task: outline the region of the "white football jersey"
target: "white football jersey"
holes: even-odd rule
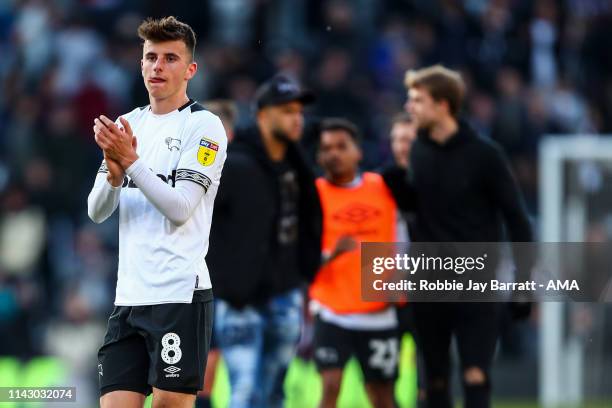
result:
[[[119,205],[119,260],[115,304],[128,306],[167,303],[191,303],[194,290],[211,288],[211,281],[205,259],[208,249],[213,207],[226,157],[227,140],[223,125],[218,117],[206,110],[199,104],[191,100],[185,106],[166,114],[156,116],[149,107],[138,108],[122,116],[129,122],[137,141],[137,153],[141,160],[163,181],[173,186],[178,180],[187,180],[202,186],[206,192],[189,219],[182,225],[176,226],[151,204],[130,178],[125,178],[120,194]],[[104,162],[99,171],[106,172]]]

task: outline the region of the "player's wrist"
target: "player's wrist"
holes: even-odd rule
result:
[[[108,173],[107,178],[107,180],[111,186],[116,188],[117,187],[121,186],[123,182],[123,175],[114,175],[110,173]]]
[[[121,159],[120,164],[123,169],[126,170],[135,163],[138,159],[138,155],[134,152],[134,153],[127,156]]]

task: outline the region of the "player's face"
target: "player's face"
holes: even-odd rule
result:
[[[425,89],[421,87],[417,87],[413,88],[410,88],[408,94],[408,100],[405,107],[417,123],[418,128],[425,129],[431,129],[443,116],[447,112],[446,101],[435,101],[429,92]]]
[[[417,133],[417,128],[416,123],[407,123],[399,122],[394,124],[391,130],[391,148],[396,163],[404,167],[408,165],[408,158],[412,144],[416,137]]]
[[[345,178],[355,174],[358,169],[358,164],[362,157],[361,151],[357,144],[351,137],[349,133],[343,130],[335,130],[331,131],[325,131],[321,133],[318,157],[319,163],[326,173],[330,175],[334,178]]]
[[[185,93],[188,81],[194,76],[197,69],[197,64],[193,61],[185,43],[179,40],[173,41],[157,42],[153,42],[146,40],[143,46],[143,57],[141,61],[141,69],[145,84],[149,94],[153,98],[159,100],[168,98],[176,95]]]
[[[303,103],[295,101],[280,105],[270,106],[263,108],[261,112],[263,120],[268,122],[273,135],[280,140],[288,142],[298,142],[302,136],[304,123],[303,108]]]

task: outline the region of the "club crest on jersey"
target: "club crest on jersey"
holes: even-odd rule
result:
[[[167,146],[170,151],[176,150],[176,151],[180,150],[181,141],[180,139],[176,139],[169,137],[168,136],[165,140],[165,142]]]
[[[197,158],[199,163],[204,166],[209,166],[214,163],[219,146],[218,144],[206,138],[202,138],[200,142],[200,146],[197,153]]]

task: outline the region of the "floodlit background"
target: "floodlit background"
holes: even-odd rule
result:
[[[101,159],[91,131],[93,117],[103,113],[112,117],[148,103],[139,68],[142,47],[135,31],[143,17],[173,15],[192,25],[198,36],[197,57],[199,72],[188,92],[193,99],[230,98],[239,106],[238,126],[250,123],[251,98],[258,83],[280,71],[293,75],[317,93],[320,101],[308,112],[308,117],[343,116],[357,123],[364,134],[364,169],[373,169],[390,159],[388,134],[390,117],[401,110],[405,101],[404,71],[440,62],[462,71],[470,89],[464,114],[482,135],[493,138],[505,148],[521,186],[538,235],[547,240],[608,240],[612,233],[611,150],[604,141],[576,139],[556,153],[565,138],[557,135],[542,152],[552,167],[540,174],[538,152],[545,134],[612,134],[612,55],[608,44],[612,34],[612,3],[608,0],[217,0],[202,1],[88,0],[0,0],[0,386],[76,385],[79,402],[70,407],[97,405],[96,355],[113,302],[117,256],[117,219],[96,226],[86,218],[86,198]],[[520,324],[506,323],[494,372],[495,406],[527,408],[561,401],[576,407],[612,407],[612,316],[606,304],[559,304],[536,309],[531,320]],[[316,405],[320,389],[314,368],[307,362],[296,359],[286,378],[287,407],[306,408]],[[414,348],[408,335],[403,342],[401,374],[396,391],[402,407],[414,406]],[[344,407],[367,407],[357,368],[349,366],[340,403]],[[227,400],[227,380],[220,374],[214,391],[218,408]],[[571,156],[586,143],[590,146],[583,155]],[[304,137],[306,147],[312,147],[312,134]]]

